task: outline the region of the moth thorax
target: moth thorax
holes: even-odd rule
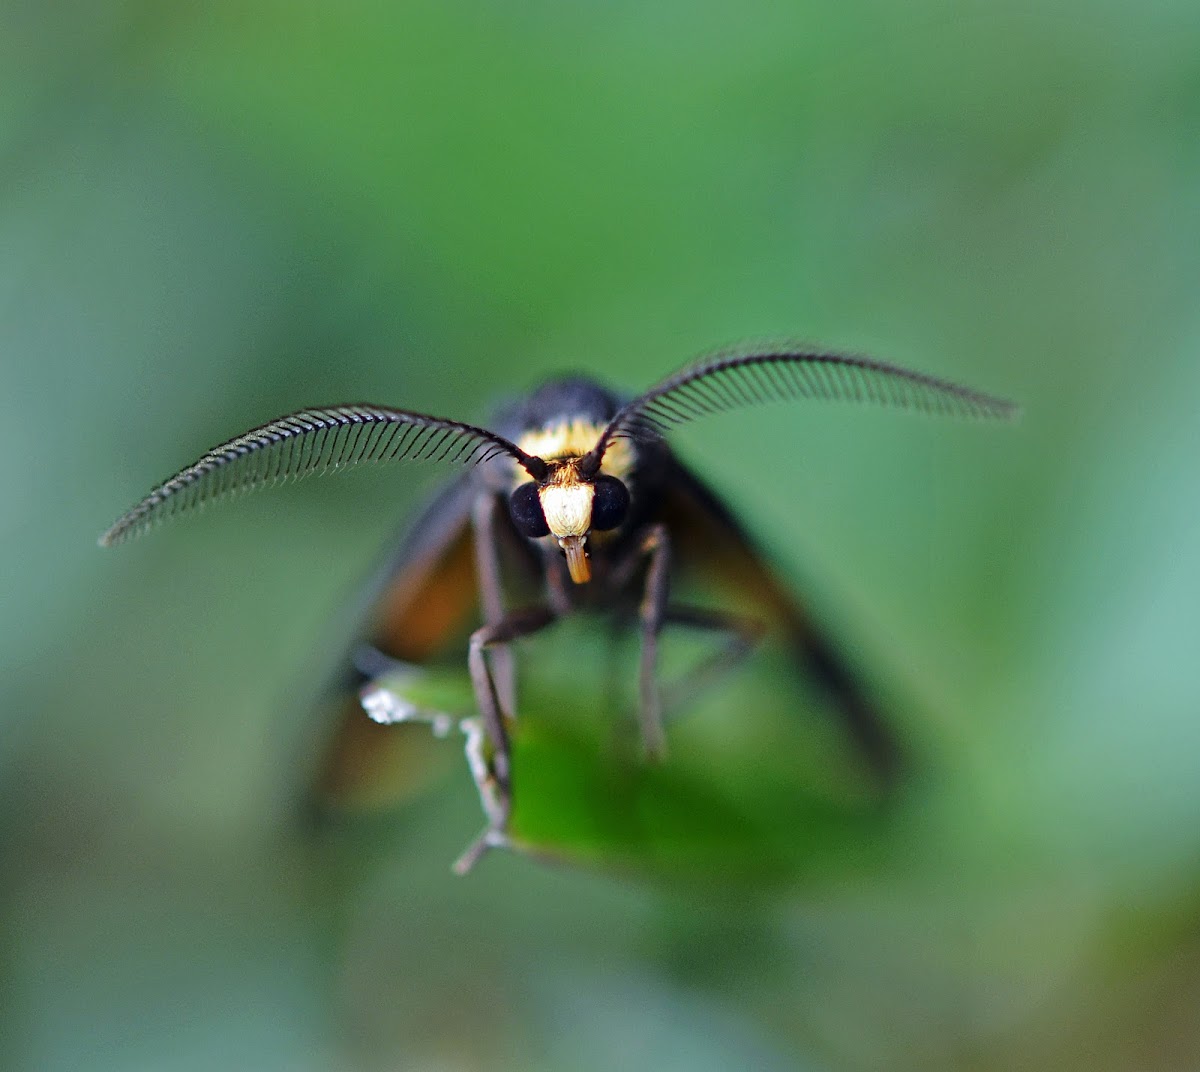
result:
[[[592,483],[574,482],[569,484],[552,484],[540,489],[540,498],[547,525],[554,536],[561,538],[569,536],[583,536],[590,530],[594,489]]]

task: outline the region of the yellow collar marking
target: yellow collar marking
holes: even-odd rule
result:
[[[583,419],[547,423],[543,428],[525,433],[516,444],[525,452],[548,461],[568,457],[581,457],[594,447],[605,427]],[[617,438],[609,442],[601,467],[601,472],[626,481],[633,469],[635,460],[634,447],[627,438]],[[523,471],[519,471],[518,477],[523,479]]]

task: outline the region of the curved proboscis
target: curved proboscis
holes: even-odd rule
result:
[[[229,495],[366,464],[410,460],[438,461],[473,466],[505,454],[513,458],[536,478],[544,475],[544,464],[504,438],[480,427],[417,413],[364,404],[309,409],[281,417],[213,448],[192,464],[154,489],[99,538],[101,546],[110,546],[140,534],[165,519]]]
[[[1020,410],[1013,403],[946,380],[862,356],[769,347],[714,356],[691,364],[623,406],[606,428],[592,453],[597,467],[610,441],[616,437],[659,437],[676,426],[710,414],[767,402],[802,399],[868,402],[951,416],[1003,420],[1013,419]]]

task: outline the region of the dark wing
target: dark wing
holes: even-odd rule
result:
[[[478,597],[471,512],[477,493],[477,483],[466,473],[436,496],[367,586],[355,610],[358,632],[319,710],[320,752],[312,779],[317,806],[379,806],[402,794],[407,782],[422,780],[418,767],[454,756],[454,748],[436,747],[427,726],[379,725],[368,717],[360,701],[359,690],[373,675],[369,663],[391,659],[422,665],[464,645],[466,633],[478,622]]]
[[[364,404],[303,410],[266,423],[218,446],[163,483],[117,520],[100,538],[101,546],[110,546],[140,534],[161,521],[226,496],[366,464],[392,462],[404,459],[442,461],[472,466],[506,453],[523,465],[541,466],[508,440],[479,427],[423,414]]]
[[[610,422],[593,453],[597,466],[608,442],[615,436],[658,437],[680,424],[718,412],[775,401],[803,399],[869,402],[943,415],[1004,420],[1013,419],[1020,410],[1011,402],[929,375],[867,357],[775,347],[761,347],[726,353],[699,361],[674,374],[625,405]]]
[[[902,753],[897,738],[838,645],[818,627],[768,565],[759,549],[715,493],[673,457],[664,487],[661,515],[671,531],[673,554],[684,564],[742,594],[786,636],[802,675],[818,689],[841,720],[848,735],[884,787],[896,779]]]

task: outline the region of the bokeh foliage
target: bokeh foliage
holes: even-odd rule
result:
[[[15,1068],[1189,1068],[1200,1064],[1200,782],[1198,417],[1200,238],[1200,10],[1188,3],[911,4],[153,3],[0,6],[0,540],[0,754],[4,806],[0,1058]],[[804,810],[803,799],[838,800],[820,719],[770,717],[770,675],[722,694],[676,728],[676,765],[636,781],[671,802],[659,842],[694,844],[686,875],[625,866],[552,867],[499,855],[461,882],[447,868],[480,819],[453,745],[430,758],[400,811],[307,833],[293,807],[318,732],[309,703],[347,635],[349,594],[438,477],[418,470],[355,474],[236,503],[107,554],[93,538],[149,485],[229,434],[304,404],[365,398],[473,419],[552,372],[579,367],[636,388],[698,352],[738,339],[781,336],[866,351],[1018,398],[1027,412],[1018,429],[994,430],[828,406],[734,415],[683,430],[680,451],[728,494],[792,580],[864,663],[922,760],[887,819],[860,824],[852,807]],[[597,762],[606,729],[551,723],[524,739],[531,802],[574,801],[536,820],[560,842],[631,812],[628,794],[608,813],[573,773]]]

